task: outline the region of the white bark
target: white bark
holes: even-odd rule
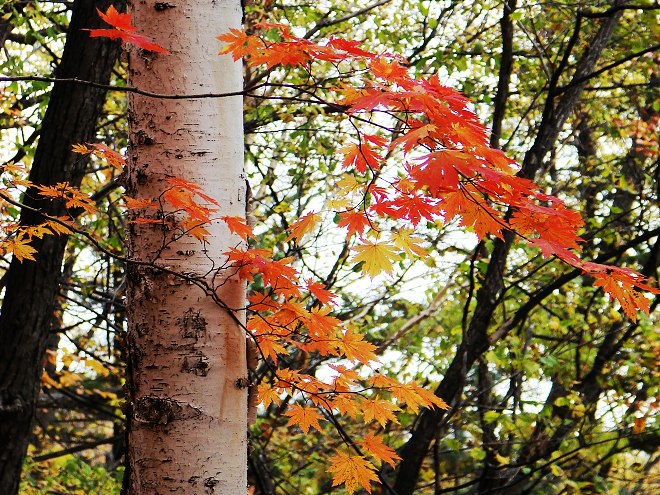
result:
[[[208,494],[237,495],[246,493],[246,391],[239,380],[246,377],[245,336],[239,325],[198,287],[173,276],[148,267],[133,264],[129,266],[128,310],[129,314],[128,356],[128,447],[127,482],[128,494]],[[242,97],[168,100],[132,95],[129,101],[130,131],[129,170],[129,193],[141,198],[155,198],[169,186],[163,179],[177,176],[195,183],[222,205],[217,215],[243,216],[245,212],[245,179],[243,173]],[[240,0],[179,1],[157,2],[134,0],[131,11],[137,29],[171,52],[165,55],[130,47],[129,84],[151,92],[180,94],[229,92],[242,90],[241,62],[234,63],[229,56],[218,56],[219,46],[215,36],[241,24]],[[129,251],[131,258],[153,262],[174,271],[205,276],[208,283],[218,287],[217,294],[229,307],[244,308],[245,285],[234,279],[222,280],[227,274],[216,269],[223,263],[223,252],[240,241],[219,221],[207,228],[211,233],[205,246],[189,235],[172,242],[173,231],[152,225],[130,224]]]

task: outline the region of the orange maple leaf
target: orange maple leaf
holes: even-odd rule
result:
[[[352,328],[348,328],[342,338],[338,345],[339,350],[344,354],[346,358],[352,361],[356,360],[364,364],[368,364],[371,362],[377,362],[378,359],[374,352],[376,350],[376,346],[364,340],[364,336]]]
[[[106,37],[112,39],[119,39],[125,42],[134,44],[146,50],[167,54],[169,51],[157,44],[147,37],[136,33],[136,28],[132,23],[132,18],[131,14],[119,13],[112,4],[104,13],[97,9],[98,14],[107,24],[111,25],[114,29],[83,29],[91,32],[89,37]]]
[[[377,77],[383,78],[388,81],[395,81],[407,77],[408,73],[408,69],[402,65],[397,61],[389,60],[383,56],[377,56],[372,59],[370,66],[372,73]]]
[[[125,158],[122,155],[103,144],[99,143],[93,143],[92,145],[95,149],[90,152],[100,158],[104,159],[113,167],[121,171],[126,164]]]
[[[237,61],[249,53],[249,43],[253,38],[246,33],[245,29],[240,30],[235,28],[230,28],[229,32],[216,37],[218,40],[227,44],[220,50],[219,54],[231,53],[233,60]]]
[[[262,335],[257,337],[257,343],[259,350],[265,359],[272,358],[273,363],[277,364],[278,358],[278,354],[286,354],[287,352],[286,348],[280,343],[280,339],[271,335]]]
[[[326,289],[325,285],[321,283],[315,282],[311,279],[306,280],[307,288],[314,297],[319,301],[324,304],[333,304],[333,300],[338,296],[330,291]]]
[[[339,214],[339,221],[337,225],[340,227],[345,227],[348,231],[348,235],[349,237],[356,233],[361,236],[366,228],[370,226],[370,221],[367,215],[362,211],[347,211]]]
[[[179,177],[171,177],[164,179],[169,183],[174,186],[179,187],[186,190],[191,193],[199,196],[203,199],[209,203],[219,206],[219,203],[215,199],[210,196],[203,193],[202,187],[197,184],[184,179]]]
[[[286,240],[289,241],[295,238],[299,241],[301,241],[304,235],[312,231],[321,220],[321,216],[313,212],[309,212],[294,222],[289,228],[290,233]]]
[[[260,401],[266,409],[271,403],[279,404],[281,400],[278,391],[273,388],[268,384],[263,382],[257,386],[258,396]]]
[[[590,262],[582,263],[583,269],[596,279],[593,286],[602,287],[608,294],[619,302],[625,314],[635,323],[638,309],[648,315],[650,310],[650,301],[641,290],[644,290],[656,294],[660,294],[660,289],[650,286],[647,282],[650,280],[631,269],[623,267],[608,266]]]
[[[345,146],[338,151],[344,154],[343,167],[348,168],[354,166],[359,173],[364,174],[369,169],[373,171],[380,169],[380,162],[381,158],[373,149],[369,144],[359,144],[353,143]]]
[[[15,258],[20,262],[27,259],[27,260],[36,261],[34,256],[38,251],[29,245],[30,239],[25,238],[25,233],[19,232],[17,236],[12,239],[0,242],[0,253],[5,254],[12,253]]]
[[[151,208],[157,208],[152,200],[148,199],[137,199],[124,195],[123,198],[125,202],[128,209]]]
[[[186,234],[191,235],[200,241],[204,242],[210,233],[204,226],[207,222],[202,221],[194,218],[188,218],[180,222],[180,227]]]
[[[364,488],[368,493],[371,493],[371,482],[378,482],[374,466],[362,456],[356,455],[351,456],[342,452],[338,451],[336,456],[332,456],[329,460],[331,464],[327,470],[333,474],[333,481],[332,486],[337,486],[343,483],[348,493],[352,494],[360,487]]]
[[[383,443],[379,437],[369,433],[360,443],[363,448],[375,457],[384,462],[395,468],[395,461],[401,459],[395,452],[393,449]]]
[[[252,56],[251,62],[258,65],[263,63],[269,69],[278,65],[287,66],[293,66],[302,65],[310,61],[311,57],[307,49],[309,43],[305,40],[299,40],[295,42],[286,42],[276,43],[268,47],[267,50],[255,51],[251,54]]]
[[[323,431],[318,421],[324,419],[314,407],[305,407],[295,404],[287,412],[283,413],[290,418],[286,426],[298,425],[305,434],[309,431],[310,427],[312,427],[319,431]]]
[[[246,222],[245,218],[234,216],[222,216],[221,218],[227,225],[230,231],[240,236],[243,240],[247,241],[247,237],[256,238],[252,231],[252,229]]]
[[[52,186],[35,186],[39,191],[39,195],[56,199],[60,199],[65,202],[66,208],[81,208],[89,213],[95,213],[97,209],[94,203],[89,196],[81,192],[78,188],[70,186],[67,182],[60,182]]]
[[[46,223],[51,230],[56,234],[72,234],[72,230],[71,230],[61,223],[61,222],[65,223],[70,225],[71,219],[67,217],[56,217],[60,222],[50,219],[46,220]]]
[[[210,216],[211,210],[197,203],[193,198],[192,194],[181,188],[171,188],[163,193],[163,199],[168,203],[176,210],[184,210],[191,218],[205,223],[210,222]]]
[[[309,331],[310,336],[316,340],[323,340],[333,335],[341,323],[339,319],[329,316],[330,308],[326,306],[321,308],[317,307],[313,307],[306,318],[306,325]]]
[[[362,401],[360,408],[365,423],[374,420],[378,422],[384,428],[389,420],[398,424],[398,419],[394,413],[401,410],[398,406],[388,401],[380,399],[366,399]]]

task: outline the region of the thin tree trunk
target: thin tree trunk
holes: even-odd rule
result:
[[[8,495],[18,492],[21,469],[28,445],[43,366],[44,353],[60,278],[62,261],[67,241],[66,236],[46,236],[42,239],[33,239],[32,246],[37,250],[36,261],[20,263],[15,257],[6,275],[6,287],[0,315],[0,492]],[[105,91],[82,85],[54,84],[48,108],[43,120],[41,133],[29,177],[36,184],[51,185],[65,180],[76,186],[82,179],[85,163],[71,151],[72,144],[94,140],[96,123],[105,99]],[[93,39],[81,28],[98,27],[102,24],[97,15],[96,7],[103,8],[110,3],[80,0],[75,2],[62,59],[55,75],[62,78],[76,78],[107,84],[119,51],[119,44],[107,40]],[[53,216],[65,214],[62,206],[53,202],[37,200],[34,191],[29,191],[23,199],[26,204]],[[25,224],[34,224],[42,221],[41,215],[23,210],[20,221]]]
[[[128,345],[128,434],[125,491],[131,495],[168,493],[237,495],[247,493],[247,452],[245,335],[240,324],[241,312],[232,314],[213,301],[212,293],[231,309],[245,307],[245,285],[223,268],[223,252],[240,243],[221,222],[206,227],[210,232],[206,244],[163,225],[130,223],[129,258],[163,267],[168,271],[138,263],[129,263],[127,283]],[[129,101],[130,137],[129,194],[139,198],[155,198],[172,186],[164,179],[178,177],[195,183],[221,204],[216,215],[245,216],[245,178],[243,171],[242,97],[166,100],[132,95]],[[240,25],[241,7],[239,0],[216,0],[212,2],[169,3],[157,8],[144,2],[133,2],[133,21],[145,33],[172,53],[168,54],[147,53],[135,47],[130,51],[129,74],[130,84],[145,90],[169,93],[218,93],[242,90],[242,67],[227,56],[219,56],[216,36]],[[209,292],[171,273],[182,273],[212,287]],[[181,212],[166,212],[167,217],[181,219]],[[140,215],[158,218],[158,213],[147,210]]]

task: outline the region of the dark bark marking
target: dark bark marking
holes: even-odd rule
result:
[[[188,404],[182,404],[177,401],[172,399],[152,396],[145,396],[138,399],[134,409],[134,417],[136,421],[153,425],[151,426],[166,425],[175,420],[184,420],[201,417],[203,413],[197,408]]]
[[[175,8],[176,6],[166,2],[156,2],[154,5],[154,9],[159,12],[165,11],[166,10]]]
[[[191,373],[200,376],[207,376],[210,367],[209,360],[202,352],[198,352],[193,355],[188,355],[184,357],[182,367],[182,371],[187,373]]]
[[[177,324],[181,329],[181,334],[183,338],[192,339],[196,342],[198,341],[207,334],[207,322],[201,315],[199,311],[189,308],[182,317],[176,319]]]

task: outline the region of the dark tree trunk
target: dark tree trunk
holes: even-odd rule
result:
[[[44,354],[60,278],[62,261],[67,241],[66,236],[45,236],[42,240],[36,239],[31,245],[37,250],[36,261],[20,263],[14,258],[6,275],[6,288],[0,316],[0,492],[9,495],[18,492],[21,468],[27,449],[43,367]],[[96,123],[105,99],[105,91],[84,85],[58,84],[53,87],[29,177],[34,183],[51,185],[64,180],[79,186],[84,172],[84,161],[71,152],[71,145],[94,140]],[[95,8],[104,9],[111,3],[107,1],[77,0],[73,7],[73,12],[62,59],[56,73],[59,78],[74,78],[107,84],[119,51],[119,44],[102,39],[91,39],[83,28],[102,26]],[[61,215],[65,213],[61,205],[37,200],[33,190],[27,192],[24,199],[24,204],[52,215]],[[42,219],[39,214],[24,210],[20,221],[25,224],[39,223]]]
[[[558,88],[558,82],[563,72],[568,70],[568,63],[580,34],[582,17],[578,16],[562,60],[551,79],[541,122],[534,143],[525,155],[519,175],[532,180],[543,167],[545,158],[555,144],[560,131],[575,108],[587,78],[593,71],[621,16],[621,10],[617,10],[603,20],[600,27],[575,66],[571,81],[565,88]],[[475,362],[498,338],[502,338],[511,327],[505,323],[499,331],[489,336],[488,331],[504,285],[503,276],[510,248],[514,240],[513,234],[508,230],[504,235],[504,240],[495,240],[486,275],[476,296],[476,303],[472,318],[462,341],[435,394],[454,407],[458,406],[467,374]],[[409,439],[400,450],[401,461],[395,477],[394,488],[398,495],[413,495],[421,468],[437,429],[443,420],[447,420],[447,411],[426,409],[421,413]],[[615,0],[611,5],[616,6],[623,4],[625,0]]]

